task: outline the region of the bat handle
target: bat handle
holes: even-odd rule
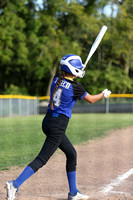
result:
[[[83,70],[84,72],[85,67],[86,69],[86,64],[83,64],[82,72]]]
[[[83,71],[87,65],[87,64],[90,59],[90,57],[88,56],[84,64],[84,66]]]

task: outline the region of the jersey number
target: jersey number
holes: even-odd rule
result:
[[[59,88],[56,92],[53,98],[54,103],[55,101],[54,105],[58,107],[60,106],[61,98],[62,89]]]

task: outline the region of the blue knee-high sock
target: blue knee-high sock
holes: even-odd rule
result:
[[[77,191],[76,180],[76,171],[72,171],[74,172],[68,172],[67,175],[69,186],[71,196],[72,195],[76,195]]]
[[[30,177],[34,174],[34,170],[29,166],[28,165],[16,180],[14,180],[14,187],[18,189],[22,183],[23,183]]]

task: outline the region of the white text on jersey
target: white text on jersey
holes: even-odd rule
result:
[[[69,89],[69,88],[71,84],[69,82],[62,80],[60,84],[60,86],[65,88],[68,89]],[[56,78],[55,83],[57,83],[58,78]]]

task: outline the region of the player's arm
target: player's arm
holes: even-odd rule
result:
[[[95,95],[91,95],[87,93],[85,97],[84,96],[84,100],[85,100],[90,103],[94,103],[98,101],[99,100],[104,97],[104,94],[102,93]]]
[[[95,95],[90,95],[88,92],[84,98],[87,102],[91,103],[95,103],[96,102],[102,98],[104,98],[102,97],[108,98],[111,93],[111,91],[107,89],[106,88],[103,92],[102,90],[102,93]]]

